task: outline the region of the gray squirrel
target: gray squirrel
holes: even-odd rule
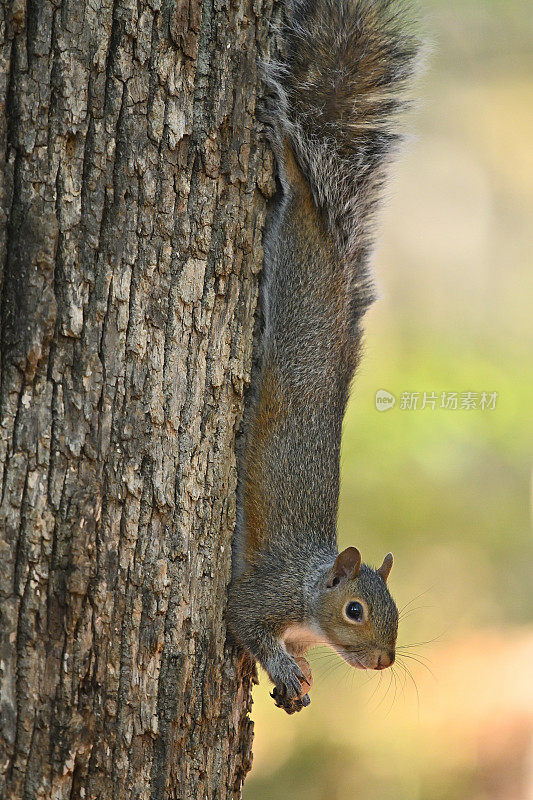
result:
[[[368,266],[373,244],[373,224],[389,162],[400,140],[396,117],[406,104],[404,91],[414,73],[419,46],[397,0],[296,0],[288,7],[281,34],[283,61],[266,66],[269,95],[266,111],[270,139],[277,161],[280,189],[270,214],[264,238],[263,326],[260,338],[259,362],[246,417],[246,437],[240,475],[240,507],[233,554],[234,573],[229,593],[227,620],[234,637],[264,668],[275,686],[272,695],[277,705],[290,714],[310,704],[311,671],[303,653],[316,643],[329,644],[351,667],[380,670],[394,664],[399,613],[386,585],[393,561],[390,552],[377,571],[363,563],[355,546],[338,553],[336,537],[341,429],[350,386],[361,351],[361,320],[374,295]]]

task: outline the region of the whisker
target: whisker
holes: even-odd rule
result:
[[[325,680],[326,677],[330,676],[335,673],[338,669],[349,666],[341,659],[337,659],[332,663],[325,665],[325,669],[319,673],[320,680]]]
[[[404,670],[406,675],[411,681],[415,689],[417,700],[417,715],[420,720],[420,697],[418,687],[410,671],[406,665],[399,661],[398,663]]]
[[[401,615],[403,611],[409,607],[409,605],[410,605],[420,598],[428,593],[434,587],[432,586],[431,586],[413,598],[409,601],[399,610],[399,614]]]
[[[408,658],[414,661],[419,664],[426,669],[433,678],[438,682],[438,680],[434,673],[427,664],[415,656],[411,654],[405,654],[401,654],[403,658]]]
[[[397,674],[393,665],[391,668],[391,672],[393,676],[394,686],[394,693],[392,701],[390,707],[387,712],[386,717],[388,717],[392,711],[393,708],[396,701],[397,694],[398,688],[398,683]]]
[[[399,677],[401,687],[403,700],[403,701],[405,705],[406,699],[405,690],[406,682],[407,678],[406,680],[405,672],[400,673],[402,674],[398,673],[398,679]],[[398,666],[402,667],[402,664],[398,664]]]
[[[382,698],[375,708],[374,711],[375,712],[378,710],[383,703],[387,696],[391,687],[392,681],[392,671],[389,678],[389,682]]]
[[[317,654],[312,654],[311,659],[314,663],[322,661],[333,658],[336,659],[338,656],[338,654],[331,650],[327,650],[329,651],[324,651]]]
[[[378,680],[370,696],[365,704],[366,705],[370,706],[371,702],[379,689],[381,685],[383,677],[383,672],[379,670],[378,676]]]
[[[435,608],[435,606],[425,605],[423,606],[417,606],[404,612],[399,613],[399,621],[403,621],[412,614],[421,610],[425,610]]]
[[[395,649],[402,649],[418,647],[426,646],[432,643],[441,639],[448,633],[451,628],[451,625],[443,631],[443,632],[436,636],[431,639],[424,641],[420,642],[410,643],[406,645],[400,645]]]

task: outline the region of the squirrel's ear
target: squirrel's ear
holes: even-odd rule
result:
[[[343,579],[354,579],[358,575],[361,564],[361,555],[358,549],[354,547],[348,547],[338,555],[330,572],[327,587],[332,588],[338,584]]]
[[[393,564],[393,557],[392,553],[388,553],[385,557],[382,564],[377,571],[377,572],[383,579],[386,582],[391,571]]]

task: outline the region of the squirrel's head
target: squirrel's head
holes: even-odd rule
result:
[[[326,575],[325,584],[320,595],[318,614],[319,623],[331,646],[352,666],[364,669],[384,669],[394,663],[398,623],[398,610],[386,584],[393,562],[393,556],[389,552],[379,569],[375,570],[361,563],[361,555],[355,547],[349,547],[338,555],[332,567]]]

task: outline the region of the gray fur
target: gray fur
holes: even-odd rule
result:
[[[264,666],[275,685],[274,700],[291,714],[309,702],[297,692],[303,672],[283,644],[283,631],[290,625],[309,625],[324,632],[325,639],[348,661],[376,662],[375,652],[394,652],[398,614],[383,578],[364,564],[358,576],[327,590],[327,578],[335,562],[341,428],[350,385],[359,357],[362,317],[374,296],[368,265],[373,239],[374,219],[389,160],[399,141],[397,115],[405,105],[404,90],[415,67],[418,42],[408,29],[396,0],[299,0],[292,5],[282,32],[284,62],[267,65],[269,134],[278,163],[280,191],[271,212],[264,238],[265,256],[259,360],[248,405],[245,445],[241,461],[238,528],[234,546],[234,577],[229,597],[228,623],[236,639]],[[344,602],[351,597],[363,599],[371,615],[364,634],[341,617]],[[252,529],[252,517],[263,531]]]

